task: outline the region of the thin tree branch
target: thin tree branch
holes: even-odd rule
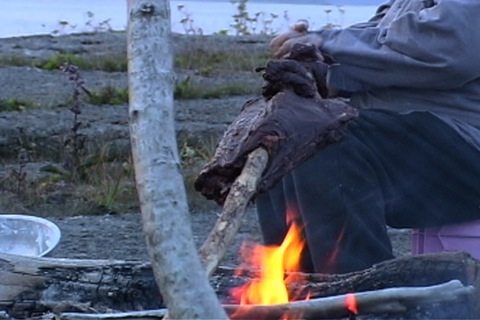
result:
[[[245,215],[246,207],[257,189],[261,176],[267,165],[268,157],[266,150],[262,148],[258,148],[250,153],[243,169],[241,173],[232,185],[224,205],[223,210],[215,225],[207,238],[199,250],[199,255],[208,276],[214,272],[225,255],[228,248],[231,244],[240,227],[242,219]]]

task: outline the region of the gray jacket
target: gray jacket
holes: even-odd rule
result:
[[[392,0],[379,7],[376,15],[368,22],[351,26],[343,29],[320,31],[324,41],[320,49],[331,56],[336,62],[329,70],[327,80],[329,85],[351,93],[351,104],[359,108],[387,109],[401,113],[416,111],[428,111],[437,116],[458,131],[467,141],[480,150],[480,0]]]

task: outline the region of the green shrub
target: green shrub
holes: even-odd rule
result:
[[[30,102],[28,102],[15,99],[0,99],[0,111],[22,111],[26,109],[26,108],[30,108],[34,105]]]
[[[82,69],[85,64],[84,59],[76,55],[68,53],[64,54],[62,53],[58,53],[49,58],[48,60],[40,62],[37,63],[37,66],[43,69],[48,70],[56,70],[58,69],[66,63],[72,64],[77,66]]]

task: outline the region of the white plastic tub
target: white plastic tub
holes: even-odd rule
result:
[[[3,253],[35,257],[40,257],[45,255],[52,251],[59,243],[61,236],[60,229],[53,223],[45,219],[33,216],[25,215],[0,215],[0,253]]]

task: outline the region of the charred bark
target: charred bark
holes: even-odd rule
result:
[[[163,303],[154,278],[150,263],[120,261],[32,258],[0,254],[0,310],[6,311],[11,316],[17,318],[27,318],[47,312],[61,312],[70,311],[74,312],[97,311],[103,312],[109,309],[120,310],[139,310],[159,308]]]
[[[352,292],[358,292],[402,286],[427,286],[441,283],[456,279],[467,285],[472,285],[479,289],[480,284],[479,269],[479,261],[464,253],[445,252],[440,254],[430,254],[415,256],[408,256],[386,261],[378,264],[368,269],[354,273],[334,275],[322,275],[312,274],[307,277],[308,284],[302,288],[305,291],[311,290],[311,297],[321,297]],[[295,290],[295,284],[290,290]]]

